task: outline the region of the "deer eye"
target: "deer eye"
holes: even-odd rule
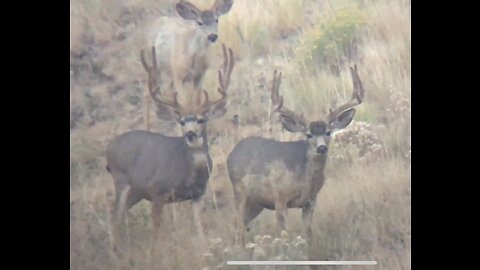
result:
[[[197,122],[199,124],[203,124],[205,122],[204,119],[198,119]]]
[[[218,19],[216,19],[215,22],[218,23]]]
[[[325,134],[326,136],[330,136],[331,135],[331,131],[327,131]]]
[[[313,137],[312,134],[307,133],[306,136],[308,139],[312,138]]]
[[[183,127],[185,125],[185,121],[181,120],[179,122]]]
[[[200,26],[204,24],[202,22],[198,22],[196,23]]]

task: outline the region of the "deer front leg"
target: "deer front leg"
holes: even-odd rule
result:
[[[277,222],[280,232],[282,231],[286,231],[286,221],[287,211],[286,202],[285,202],[282,200],[277,200],[275,203],[275,209]]]
[[[315,201],[312,201],[302,208],[302,214],[304,234],[307,239],[311,239],[312,237],[312,233],[311,226],[313,215],[315,205]]]
[[[148,131],[150,131],[150,95],[147,89],[146,89],[144,93],[144,119],[145,129]]]
[[[239,244],[243,247],[245,247],[245,230],[246,224],[245,220],[246,206],[246,199],[244,187],[239,184],[233,187],[235,203],[235,210],[236,214],[235,223],[235,244]],[[236,182],[238,183],[241,181],[239,180]]]
[[[191,91],[194,87],[189,87],[192,89],[185,89],[185,84],[189,81],[189,77],[191,77],[191,59],[187,58],[188,57],[182,56],[177,57],[173,56],[171,64],[172,68],[172,74],[173,86],[175,91],[181,93],[179,92]],[[188,97],[191,99],[191,93],[187,92],[189,93]],[[190,103],[192,100],[188,100]],[[177,53],[173,55],[178,55]]]
[[[173,97],[175,92],[174,80],[172,79],[169,86],[169,90],[167,94],[166,92],[166,96],[168,96]]]
[[[314,260],[315,255],[311,252],[313,252],[312,242],[313,244],[313,235],[312,231],[311,226],[313,215],[314,210],[316,202],[315,200],[311,201],[307,204],[307,205],[302,208],[302,216],[303,222],[304,234],[306,238],[307,245],[307,249],[306,251],[308,260]],[[315,266],[311,266],[310,269],[312,270],[318,268]]]
[[[193,83],[194,89],[200,89],[201,86],[203,81],[204,73],[205,72],[201,72],[196,74],[195,75],[193,79]]]
[[[152,210],[153,228],[154,237],[157,238],[159,235],[159,230],[163,224],[163,220],[162,218],[164,203],[163,198],[157,198],[153,200]]]
[[[151,212],[153,223],[153,229],[152,250],[152,254],[155,254],[155,249],[156,245],[160,239],[161,238],[160,231],[161,226],[162,228],[163,222],[162,215],[165,202],[165,198],[161,196],[156,197],[152,198],[152,212]]]

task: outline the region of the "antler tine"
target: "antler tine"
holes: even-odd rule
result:
[[[272,82],[271,95],[272,104],[273,104],[276,106],[275,111],[277,111],[282,107],[283,103],[283,99],[279,94],[279,88],[281,81],[282,74],[281,72],[277,73],[277,70],[274,70],[273,78]]]
[[[148,65],[145,59],[144,50],[141,51],[141,61],[144,68],[148,75],[148,83],[149,87],[148,89],[151,96],[155,101],[157,93],[160,89],[157,84],[156,80],[155,71],[156,73],[155,54],[155,49],[156,48],[152,47],[152,55],[153,63],[151,67]]]
[[[272,86],[271,91],[271,95],[272,103],[273,103],[275,107],[274,111],[279,113],[284,116],[286,116],[292,119],[296,119],[298,121],[302,123],[307,123],[306,119],[303,116],[296,113],[288,109],[283,106],[283,98],[284,97],[279,94],[279,89],[281,82],[282,77],[282,73],[275,70],[273,76]]]
[[[346,103],[338,107],[334,110],[331,109],[327,118],[329,121],[333,119],[339,114],[342,112],[362,103],[364,96],[365,91],[364,90],[362,83],[358,74],[357,66],[355,65],[352,67],[350,67],[352,77],[353,85],[353,89],[352,98]]]
[[[219,70],[218,73],[219,86],[218,89],[219,93],[223,96],[225,96],[230,82],[231,72],[232,74],[234,63],[233,52],[231,48],[228,48],[228,53],[225,44],[222,44],[222,48],[224,60],[222,70]]]
[[[225,44],[222,43],[222,51],[224,59],[223,64],[223,69],[221,70],[225,70],[223,71],[227,70],[228,64],[229,59],[226,58],[227,52]]]
[[[158,92],[160,91],[160,87],[157,83],[157,77],[161,75],[158,71],[156,56],[156,51],[153,45],[151,49],[152,57],[152,66],[148,65],[145,59],[144,50],[141,51],[141,60],[142,64],[148,75],[149,88],[149,92],[152,98],[157,104],[159,103],[173,108],[181,111],[181,107],[178,102],[177,95],[179,93],[175,92],[174,95],[173,100],[167,100],[162,97],[158,97]]]
[[[230,78],[235,62],[233,56],[233,51],[229,47],[227,51],[226,45],[222,44],[223,55],[224,61],[222,67],[218,72],[218,79],[219,85],[217,90],[221,95],[220,99],[210,103],[208,94],[204,89],[203,91],[205,98],[202,108],[207,108],[223,101],[227,96],[227,90],[230,82]]]
[[[355,97],[359,103],[359,104],[363,101],[364,95],[364,89],[361,81],[358,74],[357,66],[355,65],[349,69],[351,69],[352,78],[353,82],[353,86],[354,90],[353,89],[353,94],[352,98],[354,98]]]
[[[150,68],[147,64],[144,56],[144,51],[142,48],[141,53],[141,61],[144,68],[147,72],[148,73],[150,72]]]
[[[209,99],[209,96],[207,92],[207,91],[204,90],[202,91],[205,97],[205,103],[208,103],[206,104],[210,103]]]

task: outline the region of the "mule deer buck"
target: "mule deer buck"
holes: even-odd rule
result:
[[[176,93],[172,100],[158,95],[160,88],[155,75],[158,73],[155,47],[152,47],[153,66],[148,66],[142,50],[141,57],[142,63],[148,74],[149,79],[148,90],[156,104],[158,118],[168,121],[177,121],[182,127],[183,137],[171,137],[156,133],[138,130],[126,132],[114,138],[108,145],[106,149],[107,169],[113,177],[116,197],[112,211],[112,218],[114,230],[114,242],[119,236],[119,226],[123,220],[126,211],[140,201],[145,199],[152,202],[152,216],[154,227],[154,238],[158,238],[158,230],[162,223],[161,214],[165,204],[191,200],[193,204],[194,219],[199,236],[204,240],[203,229],[200,218],[201,203],[207,184],[212,167],[212,162],[208,148],[206,126],[207,120],[223,116],[226,112],[227,100],[227,90],[234,64],[232,50],[223,46],[224,62],[222,70],[218,71],[219,86],[218,91],[222,97],[215,101],[210,101],[207,92],[203,90],[204,101],[191,108],[186,108],[178,103]],[[118,250],[116,243],[113,247]]]
[[[217,30],[219,17],[229,12],[233,4],[233,0],[216,0],[209,10],[201,10],[191,3],[183,0],[176,4],[176,11],[179,17],[170,17],[164,16],[157,19],[151,26],[147,34],[147,47],[155,46],[157,54],[157,64],[161,69],[163,74],[167,75],[171,80],[170,89],[184,89],[187,83],[192,83],[192,92],[199,88],[205,73],[209,67],[209,50],[218,37]],[[149,130],[150,124],[149,94],[145,92],[146,109],[145,113],[146,129]],[[198,93],[193,93],[197,98],[201,95]]]
[[[244,229],[264,208],[275,210],[277,223],[280,230],[286,230],[286,216],[288,208],[302,208],[304,231],[307,237],[311,237],[311,223],[317,195],[325,180],[324,171],[331,134],[348,126],[355,115],[354,107],[362,102],[364,95],[364,90],[355,66],[351,68],[351,72],[353,80],[353,96],[350,101],[330,112],[325,121],[308,121],[302,116],[297,114],[283,106],[283,97],[278,93],[281,81],[281,73],[274,72],[271,93],[271,98],[274,111],[279,113],[281,123],[286,130],[293,133],[302,132],[307,136],[305,140],[285,142],[256,136],[243,139],[234,148],[227,158],[228,173],[233,187],[236,207],[239,215],[239,240],[244,244]],[[272,177],[272,173],[277,175]]]

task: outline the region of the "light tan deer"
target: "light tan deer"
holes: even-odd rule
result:
[[[175,94],[173,99],[168,99],[158,94],[160,89],[157,76],[159,72],[155,59],[155,48],[152,47],[153,64],[149,66],[146,62],[143,51],[141,57],[142,63],[149,76],[148,90],[157,107],[157,115],[160,119],[168,121],[177,121],[182,127],[183,137],[173,137],[141,130],[130,131],[116,136],[108,145],[106,149],[107,170],[113,177],[116,197],[112,213],[114,232],[113,237],[114,247],[118,252],[119,229],[126,211],[143,199],[152,201],[152,215],[154,226],[154,239],[159,238],[158,230],[162,222],[162,210],[165,204],[191,200],[193,204],[194,220],[200,237],[205,243],[202,224],[200,218],[200,211],[204,194],[212,167],[212,161],[209,154],[206,128],[206,124],[209,119],[217,118],[225,115],[227,100],[227,90],[234,64],[232,51],[226,49],[223,45],[224,59],[224,65],[218,74],[219,84],[218,91],[222,97],[215,101],[210,101],[207,92],[203,90],[204,100],[192,107],[183,107],[178,101]]]
[[[237,239],[244,243],[244,231],[249,222],[259,215],[263,209],[275,210],[277,223],[280,230],[286,230],[286,216],[288,208],[301,208],[304,222],[304,232],[308,238],[311,238],[311,223],[317,195],[325,181],[324,170],[327,159],[328,148],[332,133],[347,127],[351,122],[355,114],[354,106],[361,104],[364,96],[364,90],[355,66],[351,68],[353,83],[353,96],[350,101],[331,111],[324,121],[308,121],[302,116],[284,107],[282,97],[279,93],[279,88],[281,81],[281,73],[274,72],[273,83],[271,90],[271,99],[276,112],[280,114],[280,121],[286,130],[293,133],[302,132],[306,135],[306,140],[284,142],[262,137],[249,137],[242,140],[236,145],[227,158],[228,173],[234,190],[235,202],[239,216],[239,234]]]
[[[187,1],[181,1],[175,5],[178,16],[172,17],[163,16],[158,18],[151,26],[147,34],[147,47],[155,46],[157,54],[157,64],[164,74],[170,78],[170,92],[174,89],[185,91],[188,89],[192,91],[192,99],[196,98],[200,99],[200,91],[196,91],[202,83],[203,78],[210,65],[209,60],[209,55],[211,46],[218,39],[217,28],[218,30],[219,17],[229,12],[233,4],[233,0],[216,0],[209,10],[201,10],[191,3]],[[146,127],[149,131],[149,111],[149,94],[145,92],[146,109],[145,114]]]

